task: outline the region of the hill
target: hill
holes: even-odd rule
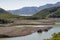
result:
[[[33,16],[41,19],[42,18],[60,18],[60,7],[50,7],[52,8],[48,8],[38,12],[39,13],[34,14]]]
[[[23,7],[23,8],[15,10],[9,10],[9,12],[11,12],[13,14],[21,16],[29,16],[34,14],[37,13],[37,9],[39,8],[35,7]]]
[[[29,16],[33,15],[42,10],[48,8],[56,6],[60,6],[60,2],[58,2],[54,4],[48,4],[38,7],[24,7],[19,9],[13,10],[7,10],[13,14],[23,16]]]
[[[16,16],[11,14],[11,13],[8,12],[1,8],[0,9],[0,23],[8,23],[13,22],[16,18],[15,19]]]

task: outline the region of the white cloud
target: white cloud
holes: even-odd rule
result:
[[[5,9],[8,10],[12,10],[17,9],[28,6],[39,6],[44,5],[49,3],[53,3],[60,2],[60,0],[0,0],[0,7]]]

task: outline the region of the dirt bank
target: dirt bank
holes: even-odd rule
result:
[[[0,27],[0,37],[14,37],[21,36],[25,36],[37,31],[41,29],[44,30],[45,29],[49,29],[51,27],[19,27],[21,28],[17,27]]]
[[[0,24],[0,27],[6,27],[10,26],[11,28],[11,26],[22,25],[51,25],[55,24],[55,21],[53,20],[49,20],[43,19],[45,20],[19,20],[15,21],[12,23],[4,24]]]

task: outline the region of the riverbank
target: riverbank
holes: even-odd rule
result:
[[[33,33],[38,31],[39,30],[45,31],[43,30],[48,29],[48,30],[53,27],[0,27],[0,38],[7,37],[14,37],[21,36],[19,37],[24,36],[25,36]]]
[[[41,20],[19,20],[15,21],[12,23],[4,24],[0,24],[0,27],[8,27],[9,25],[9,27],[13,26],[22,25],[54,25],[55,23],[55,21],[53,20],[49,20],[43,19]]]

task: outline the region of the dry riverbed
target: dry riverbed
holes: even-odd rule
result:
[[[2,24],[0,24],[0,38],[7,37],[16,37],[21,36],[19,37],[29,35],[33,33],[39,31],[37,32],[42,31],[46,30],[44,31],[46,31],[52,28],[51,24],[52,25],[56,23],[52,20],[20,20],[18,21],[13,22],[15,23]],[[46,26],[47,24],[48,26]],[[44,26],[41,26],[42,25]],[[50,25],[51,26],[49,26],[49,25]]]
[[[21,36],[25,36],[33,33],[36,32],[41,29],[41,30],[50,29],[52,27],[0,27],[0,38],[5,37],[14,37]]]

